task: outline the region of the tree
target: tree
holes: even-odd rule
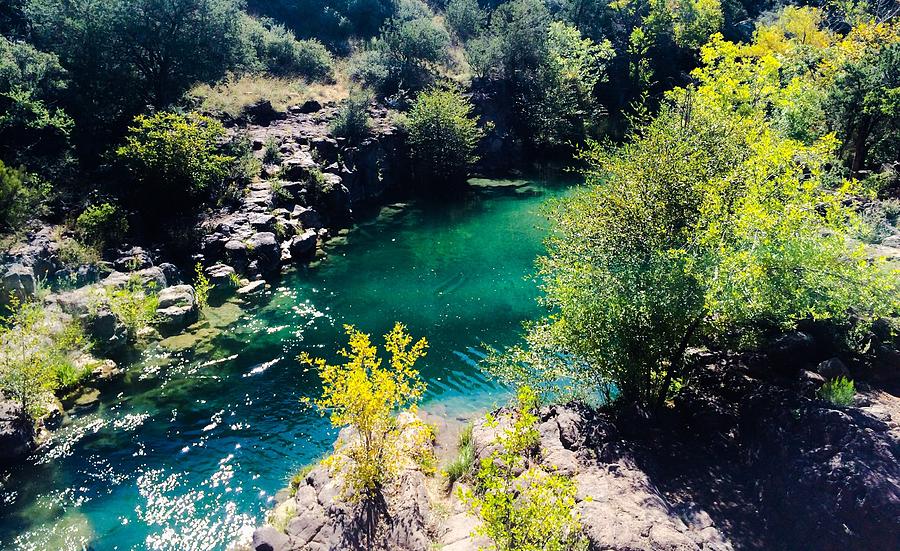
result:
[[[850,181],[833,190],[825,174],[836,144],[829,136],[809,146],[781,136],[760,113],[742,115],[716,104],[701,91],[677,90],[655,120],[632,133],[630,143],[616,149],[594,144],[583,153],[589,188],[558,204],[550,214],[555,228],[540,266],[544,302],[551,314],[528,331],[529,348],[514,350],[511,362],[498,365],[500,373],[518,377],[536,376],[547,386],[565,376],[578,385],[604,389],[608,396],[648,407],[661,405],[670,395],[673,381],[684,381],[688,374],[684,356],[688,347],[701,343],[746,344],[767,328],[789,329],[802,320],[832,320],[839,325],[864,324],[899,311],[900,272],[889,270],[883,261],[868,262],[863,246],[849,240],[859,222],[855,213],[842,199],[857,190]],[[728,342],[728,335],[743,335],[744,343]]]
[[[20,229],[23,224],[46,213],[46,201],[50,194],[50,185],[37,176],[27,173],[23,170],[7,166],[0,159],[0,231],[14,231]]]
[[[344,326],[349,339],[349,348],[340,350],[338,354],[346,360],[342,365],[332,365],[323,359],[313,359],[307,352],[300,355],[300,362],[317,368],[323,385],[322,396],[313,403],[323,414],[328,413],[333,427],[352,427],[355,436],[326,461],[333,473],[340,473],[345,494],[352,499],[368,499],[378,495],[383,484],[396,474],[401,465],[400,451],[402,432],[394,415],[398,410],[415,406],[425,389],[414,364],[426,354],[427,342],[424,338],[414,343],[402,324],[397,323],[391,331],[385,335],[385,350],[391,355],[387,366],[383,366],[377,347],[372,344],[369,336],[350,326]]]
[[[29,44],[0,36],[0,158],[11,164],[22,165],[30,170],[51,176],[57,175],[67,161],[72,120],[58,105],[66,86],[66,73],[61,66],[57,56],[38,50]]]
[[[116,157],[130,170],[133,179],[140,184],[133,192],[133,199],[137,200],[144,211],[150,214],[159,214],[165,211],[174,212],[187,207],[204,193],[223,183],[235,158],[219,152],[219,144],[226,134],[220,122],[195,113],[185,115],[169,112],[160,112],[149,116],[143,115],[136,117],[123,146],[116,149]]]
[[[75,0],[64,2],[53,0],[29,0],[27,11],[37,46],[57,54],[71,81],[66,97],[66,109],[76,120],[81,146],[96,151],[105,145],[105,138],[117,133],[149,104],[159,108],[166,108],[195,83],[217,81],[240,62],[243,49],[240,30],[239,3],[235,0]]]
[[[90,205],[77,217],[75,224],[76,233],[81,241],[101,251],[109,244],[117,244],[121,242],[128,230],[128,222],[117,206],[111,203],[106,202],[98,204]]]
[[[317,40],[297,40],[292,32],[283,26],[270,20],[260,20],[244,15],[242,21],[244,39],[248,44],[246,66],[250,71],[261,70],[272,75],[286,77],[301,77],[309,81],[323,81],[331,79],[333,74],[333,58],[323,44]]]
[[[455,89],[424,91],[418,95],[408,115],[407,124],[409,135],[408,139],[417,174],[420,178],[436,180],[440,182],[450,182],[462,179],[466,176],[470,167],[477,159],[475,150],[482,133],[477,124],[477,120],[472,115],[473,105]]]
[[[450,0],[447,4],[445,12],[445,16],[448,24],[462,40],[467,40],[481,33],[487,21],[487,14],[481,8],[477,0]]]

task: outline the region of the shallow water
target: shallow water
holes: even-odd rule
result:
[[[547,198],[563,195],[570,186],[560,182],[481,181],[465,199],[392,205],[358,226],[317,266],[301,269],[284,277],[262,306],[241,312],[231,303],[209,310],[210,321],[192,335],[171,339],[145,353],[116,387],[106,392],[98,410],[75,415],[53,435],[47,451],[0,483],[0,549],[148,549],[161,550],[220,549],[261,521],[275,494],[294,471],[325,453],[336,434],[320,416],[301,405],[298,398],[318,393],[318,376],[296,363],[300,350],[331,358],[345,323],[379,336],[397,321],[406,323],[414,336],[427,336],[431,350],[419,367],[429,387],[425,407],[450,415],[465,415],[506,399],[504,390],[484,377],[476,365],[485,344],[501,346],[515,341],[522,321],[537,315],[535,281],[528,279],[547,229],[538,209]]]

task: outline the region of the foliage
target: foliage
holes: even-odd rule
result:
[[[61,64],[67,71],[71,82],[65,98],[68,112],[75,118],[79,135],[89,137],[84,146],[98,145],[97,137],[109,137],[118,133],[132,118],[149,104],[157,108],[166,108],[197,82],[215,82],[242,60],[244,45],[241,40],[239,3],[234,0],[78,0],[67,2],[52,0],[29,0],[27,11],[36,45],[59,56]]]
[[[198,262],[195,267],[195,276],[194,287],[196,300],[198,307],[202,309],[208,305],[208,300],[212,285],[205,273],[202,264]]]
[[[335,118],[331,123],[330,130],[334,136],[345,138],[352,144],[358,143],[371,132],[371,120],[368,114],[368,108],[372,100],[370,96],[363,92],[355,92],[342,103]]]
[[[322,396],[313,402],[324,415],[327,411],[334,427],[351,426],[357,436],[345,444],[341,451],[325,461],[328,466],[341,473],[344,491],[352,498],[365,499],[377,493],[385,482],[395,475],[401,464],[400,451],[402,432],[394,415],[399,409],[416,405],[425,389],[414,364],[426,354],[427,341],[423,338],[413,344],[403,325],[398,323],[385,337],[385,350],[390,354],[389,365],[385,366],[369,336],[350,326],[345,327],[349,340],[349,347],[338,352],[346,361],[341,365],[330,365],[325,359],[314,359],[306,353],[301,354],[300,362],[317,368],[323,385]]]
[[[41,215],[46,212],[46,201],[50,193],[50,185],[38,177],[27,173],[23,170],[14,168],[6,165],[0,159],[0,231],[14,231],[19,229],[24,223]]]
[[[130,129],[125,144],[116,150],[117,157],[131,171],[132,177],[140,184],[135,193],[145,208],[156,207],[168,209],[177,209],[180,202],[185,202],[222,183],[228,174],[229,168],[236,158],[218,153],[219,143],[225,133],[221,124],[210,118],[194,113],[185,115],[169,112],[160,112],[149,116],[139,115]]]
[[[818,396],[822,399],[839,406],[847,406],[852,405],[855,392],[855,386],[853,381],[842,376],[828,381],[822,385],[818,391]]]
[[[475,454],[474,443],[472,438],[473,424],[467,424],[461,431],[458,438],[457,449],[457,456],[445,467],[444,471],[448,487],[452,486],[455,481],[463,479],[472,472],[475,462]]]
[[[802,319],[822,319],[862,323],[897,312],[900,277],[881,260],[868,261],[863,247],[848,240],[858,222],[855,212],[842,201],[857,189],[849,180],[833,191],[826,170],[836,143],[828,136],[809,146],[780,136],[758,112],[744,116],[708,100],[704,91],[678,91],[654,121],[632,133],[631,142],[615,150],[596,144],[584,152],[589,188],[556,205],[550,214],[555,230],[540,266],[545,303],[553,313],[528,331],[530,350],[519,350],[521,360],[530,362],[544,381],[565,378],[645,406],[661,405],[675,382],[685,376],[684,351],[704,339],[721,339],[736,332],[746,335],[763,326],[790,328]]]
[[[281,152],[280,154],[281,143],[273,137],[268,138],[264,144],[263,161],[266,164],[278,164],[281,159]]]
[[[29,415],[36,418],[44,413],[46,404],[56,389],[65,387],[83,378],[85,374],[73,365],[69,359],[72,353],[85,350],[90,346],[76,322],[64,322],[60,325],[49,317],[42,304],[35,302],[21,302],[13,296],[11,303],[10,314],[0,322],[0,342],[3,346],[0,352],[0,388],[5,396],[18,402]]]
[[[580,520],[574,512],[576,488],[574,482],[568,478],[554,473],[548,473],[536,466],[529,466],[528,456],[538,442],[537,419],[533,412],[537,405],[537,395],[527,387],[521,387],[518,392],[519,406],[513,426],[498,438],[499,449],[490,457],[483,459],[477,474],[475,491],[462,491],[461,496],[472,512],[482,520],[482,525],[476,529],[476,533],[490,537],[498,551],[534,551],[539,550],[561,551],[587,548],[587,540],[580,535]],[[497,422],[489,417],[488,422]]]
[[[101,250],[108,244],[116,244],[121,242],[128,230],[128,222],[116,205],[106,202],[88,206],[77,218],[75,224],[75,230],[82,242]]]
[[[141,330],[156,322],[159,300],[155,282],[143,283],[139,275],[133,274],[122,287],[108,287],[104,288],[105,300],[110,311],[125,328],[130,340],[135,340]]]
[[[365,55],[362,62],[357,62],[353,75],[357,80],[375,88],[386,96],[400,91],[419,90],[432,82],[436,66],[448,62],[449,34],[436,20],[429,7],[420,0],[401,0],[397,14],[388,20],[377,39],[371,43],[369,53]]]
[[[242,18],[244,38],[249,44],[250,58],[245,62],[250,71],[264,71],[276,77],[301,77],[309,81],[328,80],[333,76],[333,59],[327,49],[317,40],[297,40],[292,32],[281,25],[266,19],[261,20],[246,16]]]
[[[343,46],[348,39],[355,37],[367,38],[375,35],[382,26],[385,20],[393,14],[396,8],[395,0],[249,0],[248,4],[249,10],[275,19],[284,23],[302,38],[316,38],[335,47]]]
[[[599,122],[601,111],[594,94],[595,87],[604,80],[607,62],[613,57],[612,45],[607,41],[597,43],[583,36],[576,27],[560,22],[553,22],[543,2],[539,0],[513,0],[500,6],[491,17],[491,24],[485,36],[469,44],[469,61],[477,73],[503,86],[512,99],[520,134],[534,144],[555,146],[582,140],[589,135]]]
[[[56,176],[68,161],[69,137],[73,121],[57,104],[66,87],[65,74],[56,55],[43,52],[26,43],[0,36],[0,157],[9,162],[25,166],[28,170],[50,176]]]
[[[467,40],[480,34],[485,26],[487,21],[487,13],[481,9],[477,0],[450,0],[447,4],[445,12],[445,18],[450,28],[454,30],[461,39]]]
[[[437,89],[419,93],[407,117],[408,141],[419,177],[425,180],[450,181],[458,180],[465,177],[469,168],[477,159],[475,150],[483,132],[478,128],[477,121],[472,115],[473,105],[455,89],[441,90]]]

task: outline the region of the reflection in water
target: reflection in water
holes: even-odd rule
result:
[[[393,205],[357,228],[319,266],[295,270],[270,291],[264,305],[243,313],[229,301],[212,309],[192,334],[170,338],[146,351],[124,380],[106,392],[98,410],[73,415],[69,423],[55,432],[42,455],[9,476],[0,487],[0,549],[157,549],[161,550],[220,549],[263,520],[263,513],[291,473],[328,450],[335,435],[325,419],[301,406],[299,398],[318,393],[317,375],[294,361],[302,349],[327,357],[343,339],[343,323],[354,323],[362,330],[382,335],[397,320],[405,322],[414,336],[425,335],[432,345],[420,369],[429,386],[426,406],[452,416],[504,400],[504,393],[480,373],[476,363],[483,357],[482,344],[502,345],[515,340],[522,320],[535,316],[535,283],[524,277],[531,272],[545,231],[538,209],[545,198],[565,193],[565,186],[525,185],[521,182],[481,181],[479,191],[456,203]]]

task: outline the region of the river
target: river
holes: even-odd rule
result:
[[[303,350],[329,358],[343,341],[344,323],[380,337],[398,320],[406,324],[414,337],[426,336],[431,350],[419,366],[428,387],[424,408],[446,415],[464,415],[505,401],[507,393],[483,375],[477,365],[485,343],[499,347],[516,341],[523,321],[538,314],[536,282],[529,278],[547,229],[539,208],[546,199],[565,194],[571,183],[538,179],[531,181],[478,180],[463,199],[412,202],[384,207],[351,230],[321,263],[286,273],[259,306],[240,310],[230,302],[208,309],[209,320],[193,334],[170,339],[145,351],[116,386],[105,392],[99,408],[74,415],[54,433],[47,447],[0,483],[0,550],[222,550],[241,533],[262,522],[275,492],[284,487],[293,472],[327,452],[335,435],[326,420],[299,403],[301,397],[318,395],[318,375],[300,366],[295,357]]]

